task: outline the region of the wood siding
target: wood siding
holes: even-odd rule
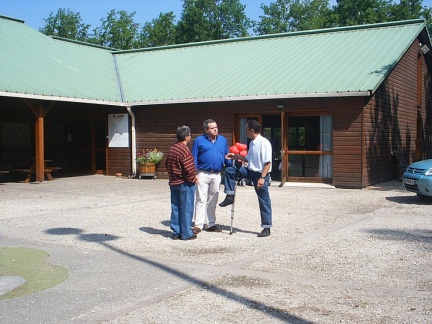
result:
[[[421,92],[424,97],[419,108],[417,108],[417,63],[419,52],[419,43],[415,41],[389,76],[379,88],[365,107],[364,114],[364,137],[363,141],[365,156],[363,160],[363,178],[362,187],[393,179],[398,178],[398,169],[392,156],[392,151],[397,150],[402,151],[408,155],[411,162],[415,160],[416,152],[417,122],[417,111],[422,118],[425,130],[430,129],[430,113],[431,109],[430,96],[430,77],[423,57],[421,57],[422,63],[422,79],[423,88]],[[428,157],[426,152],[430,152],[431,142],[430,136],[426,135],[423,141],[424,158]]]
[[[264,113],[279,114],[281,110],[275,108],[277,103],[281,102],[285,104],[284,111],[289,114],[319,114],[324,112],[333,115],[333,144],[334,148],[333,157],[334,168],[333,173],[333,185],[341,187],[361,188],[361,158],[362,154],[361,141],[362,135],[361,114],[365,101],[361,98],[350,98],[303,99],[250,101],[172,105],[137,107],[133,109],[136,119],[137,152],[146,149],[157,148],[167,153],[170,147],[176,140],[175,132],[178,126],[185,125],[190,127],[194,138],[203,133],[202,124],[205,119],[211,118],[217,121],[220,133],[228,139],[230,145],[234,139],[233,134],[235,127],[235,116],[240,114],[257,115]],[[166,170],[164,165],[166,154],[157,169],[156,175],[160,178],[167,178]]]
[[[361,141],[362,135],[362,111],[364,104],[363,98],[348,98],[338,101],[334,109],[333,124],[333,185],[337,187],[350,188],[360,188],[362,176],[361,172],[362,150],[362,145]]]
[[[131,148],[107,148],[107,167],[106,174],[112,176],[118,173],[122,173],[123,176],[127,176],[131,174]]]

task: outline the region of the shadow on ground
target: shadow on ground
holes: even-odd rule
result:
[[[253,304],[253,308],[258,310],[273,318],[285,321],[291,323],[306,324],[310,322],[299,317],[292,315],[287,312],[243,296],[237,294],[195,278],[186,273],[138,255],[132,254],[109,244],[109,241],[117,239],[118,236],[106,234],[84,234],[82,229],[74,228],[52,228],[45,231],[47,233],[57,235],[77,235],[79,239],[88,242],[96,242],[113,251],[120,253],[127,257],[150,265],[172,275],[176,276],[193,284],[204,288],[210,292],[249,307]],[[161,231],[165,236],[165,231]]]

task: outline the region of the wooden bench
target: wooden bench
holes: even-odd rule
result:
[[[35,168],[21,168],[17,169],[14,169],[11,171],[15,173],[26,174],[25,183],[29,183],[31,180],[31,175],[36,173],[36,172]],[[52,174],[50,173],[57,171],[61,169],[60,167],[47,167],[44,169],[44,173],[49,181],[53,180]]]

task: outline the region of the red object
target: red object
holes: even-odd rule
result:
[[[235,146],[233,146],[229,148],[229,151],[230,153],[239,154],[239,149]]]
[[[244,150],[247,150],[247,145],[242,143],[236,143],[236,146],[240,152]]]
[[[239,155],[244,157],[245,156],[248,154],[247,150],[242,150],[239,154]]]

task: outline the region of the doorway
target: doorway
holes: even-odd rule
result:
[[[297,114],[289,114],[285,112],[277,114],[262,114],[238,116],[236,135],[233,140],[249,144],[250,140],[246,138],[245,128],[248,120],[253,119],[257,120],[261,126],[261,135],[268,139],[271,143],[273,149],[271,178],[282,183],[286,181],[297,182],[315,182],[332,183],[333,162],[332,117],[330,114],[326,115],[322,115],[310,113],[301,115]]]
[[[272,145],[272,166],[271,177],[273,180],[280,181],[281,179],[281,169],[279,168],[282,160],[281,157],[282,140],[281,119],[281,114],[267,114],[265,115],[260,115],[239,117],[238,128],[238,138],[240,142],[248,145],[248,148],[251,140],[246,137],[246,130],[247,121],[252,119],[256,120],[260,123],[261,127],[261,135],[269,140]]]
[[[96,120],[94,121],[78,121],[56,122],[50,123],[49,149],[47,150],[55,166],[61,167],[63,171],[96,174],[94,173],[106,174],[106,137],[107,133],[106,126],[106,121],[102,120]]]
[[[287,131],[285,135],[287,144],[287,178],[291,181],[326,182],[331,182],[333,165],[332,160],[332,117],[329,115],[325,116],[321,115],[306,115],[302,116],[288,115],[286,119]]]

